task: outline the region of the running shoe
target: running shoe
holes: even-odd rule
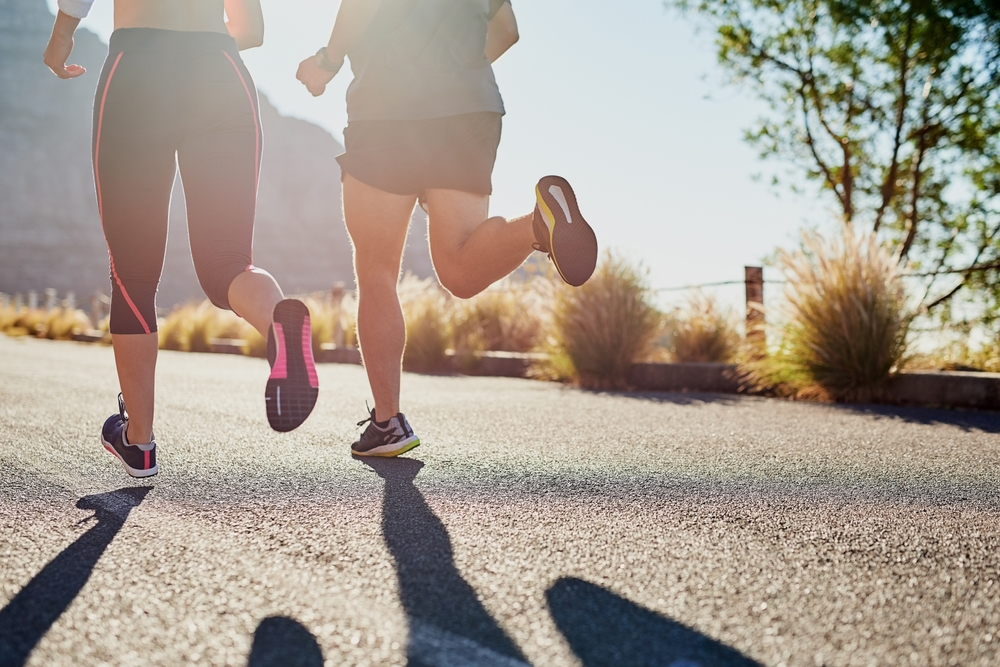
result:
[[[414,433],[403,414],[399,413],[385,422],[376,422],[375,417],[375,410],[372,409],[368,418],[359,422],[358,426],[368,425],[358,441],[353,444],[351,450],[354,455],[361,456],[394,457],[404,453],[420,445],[420,440]]]
[[[536,240],[535,249],[547,253],[563,280],[574,287],[585,283],[595,270],[598,254],[598,246],[595,233],[580,213],[574,191],[566,180],[557,176],[545,176],[536,185],[536,205],[533,215],[533,223]]]
[[[295,299],[284,299],[276,305],[273,312],[273,323],[268,335],[268,357],[271,369],[265,392],[266,412],[271,427],[278,432],[289,432],[302,424],[314,408],[318,394],[318,380],[312,350],[311,327],[309,312],[305,304]]]
[[[158,466],[156,460],[156,448],[155,437],[147,444],[128,444],[126,437],[128,416],[122,395],[118,395],[119,413],[111,415],[104,423],[101,433],[101,442],[105,449],[122,463],[127,473],[133,477],[140,478],[152,476],[158,474]]]

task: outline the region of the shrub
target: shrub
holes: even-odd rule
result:
[[[772,389],[783,395],[808,396],[827,396],[836,400],[868,401],[877,398],[884,384],[904,360],[909,317],[905,311],[905,296],[897,270],[897,263],[872,235],[858,235],[846,228],[842,237],[830,241],[815,233],[804,233],[801,247],[795,252],[780,251],[778,260],[787,281],[785,311],[777,331],[779,344],[769,355],[746,365],[747,377],[757,389]]]
[[[171,311],[164,320],[158,323],[159,349],[165,349],[195,352],[211,352],[213,338],[245,340],[252,327],[233,312],[216,308],[210,301],[205,300],[198,304],[188,304],[180,306]]]
[[[651,303],[651,292],[647,285],[645,273],[625,260],[607,253],[591,279],[577,289],[559,283],[553,287],[550,335],[544,346],[550,355],[548,361],[540,363],[536,370],[536,376],[573,381],[583,386],[598,388],[617,388],[626,386],[628,374],[634,362],[649,353],[652,342],[660,327],[661,316]]]
[[[32,309],[23,308],[17,311],[12,305],[0,311],[0,330],[12,336],[28,335],[51,339],[70,340],[74,335],[90,329],[89,317],[81,310],[61,307],[49,311],[40,308]]]
[[[329,296],[321,298],[313,297],[304,297],[303,299],[310,311],[314,353],[318,353],[323,344],[336,344],[338,323],[342,334],[340,345],[346,347],[357,347],[356,326],[356,303],[352,297],[346,295],[339,303]]]
[[[403,368],[408,371],[423,372],[438,372],[446,369],[447,365],[446,353],[450,337],[450,325],[448,313],[448,305],[452,298],[437,285],[430,280],[419,280],[407,275],[400,284],[399,289],[406,330],[406,342],[403,358]]]
[[[528,352],[535,348],[539,342],[542,327],[541,302],[536,291],[524,282],[501,284],[467,300],[454,302],[452,306],[451,327],[453,346],[457,353],[464,351],[478,352],[489,351]]]
[[[730,362],[736,357],[741,341],[735,325],[732,311],[721,307],[715,298],[696,292],[689,297],[687,304],[668,318],[664,342],[673,360],[680,362]]]
[[[160,349],[171,350],[187,351],[190,337],[190,324],[195,305],[189,304],[175,308],[164,318],[158,322],[158,344]]]
[[[82,333],[90,329],[90,318],[80,309],[56,308],[48,314],[45,326],[45,337],[54,340],[70,340],[77,334]]]

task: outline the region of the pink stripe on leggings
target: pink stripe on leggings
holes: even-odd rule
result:
[[[255,129],[255,191],[259,183],[259,175],[261,134],[257,110],[251,93],[247,83],[235,62],[227,52],[222,52],[232,65],[238,76],[246,92],[250,105],[252,114],[254,119]]]
[[[99,214],[102,220],[102,228],[104,228],[103,202],[99,168],[99,155],[103,125],[103,119],[107,95],[112,79],[124,52],[120,52],[114,62],[102,94],[97,127],[94,154],[94,170],[99,210]],[[147,334],[152,333],[150,328],[126,290],[117,272],[113,256],[105,228],[105,237],[108,248],[111,273],[122,294],[133,313]]]

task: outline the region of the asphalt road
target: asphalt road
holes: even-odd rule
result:
[[[266,362],[232,356],[165,353],[159,359],[157,434],[161,473],[147,482],[132,481],[98,443],[99,427],[116,408],[116,381],[110,348],[0,337],[0,665],[586,665],[710,666],[715,665],[994,665],[1000,663],[1000,422],[998,414],[811,404],[729,396],[594,393],[528,380],[404,375],[404,410],[424,443],[409,458],[366,464],[348,455],[368,394],[362,368],[322,365],[318,409],[301,429],[286,435],[268,430],[262,401]]]

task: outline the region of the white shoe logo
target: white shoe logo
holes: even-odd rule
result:
[[[569,207],[563,191],[559,186],[552,185],[548,187],[549,192],[563,210],[567,223],[572,224],[572,220]]]

